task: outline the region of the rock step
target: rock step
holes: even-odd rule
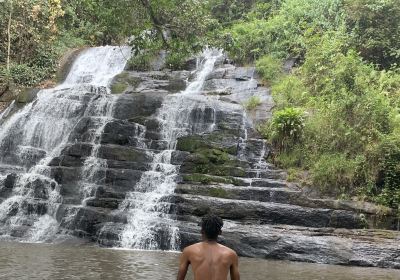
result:
[[[246,170],[246,177],[251,178],[271,179],[284,180],[287,178],[287,174],[285,172],[277,170],[253,169],[249,169],[251,170]]]
[[[256,225],[242,224],[232,221],[224,221],[220,242],[235,250],[241,256],[318,263],[322,263],[342,265],[353,265],[400,269],[400,258],[394,256],[400,256],[400,247],[398,243],[400,239],[400,233],[393,231],[361,230],[356,230],[328,228],[311,228],[288,226]],[[182,248],[201,240],[199,225],[184,221],[178,223]]]
[[[270,188],[246,186],[237,186],[224,184],[212,185],[200,185],[182,184],[178,184],[175,190],[176,193],[181,194],[187,194],[222,198],[238,200],[247,200],[265,202],[271,202],[289,204],[295,204],[301,195],[301,191],[287,188]]]
[[[104,144],[99,147],[97,152],[96,157],[102,159],[126,162],[131,162],[148,163],[152,162],[154,155],[160,153],[160,150],[156,149],[149,149],[141,147],[128,146],[124,146],[113,144]],[[78,143],[67,144],[61,153],[61,157],[56,157],[49,165],[60,165],[60,158],[62,157],[71,161],[75,159],[80,161],[80,165],[85,158],[92,156],[93,143],[78,142]]]
[[[197,173],[193,173],[189,174],[180,174],[180,178],[179,182],[190,183],[196,183],[205,184],[205,185],[222,183],[225,184],[231,184],[237,186],[249,186],[271,188],[277,188],[281,187],[284,188],[292,185],[283,180],[268,179],[260,178],[262,179],[256,178],[247,178],[228,176],[219,176]]]
[[[255,187],[274,188],[280,187],[283,188],[293,185],[283,180],[278,180],[263,178],[252,178],[254,179],[250,179],[250,185]]]
[[[183,194],[196,195],[206,197],[213,197],[237,200],[244,200],[264,202],[270,202],[294,205],[311,208],[319,208],[339,210],[345,210],[357,213],[362,213],[367,221],[370,228],[389,228],[396,229],[396,215],[390,208],[386,208],[366,202],[361,202],[345,201],[329,199],[317,199],[306,197],[300,189],[296,188],[267,188],[247,186],[236,186],[227,184],[207,185],[178,184],[175,190],[176,194]],[[379,215],[383,210],[387,214]]]
[[[124,199],[110,198],[102,198],[92,197],[85,200],[85,205],[91,207],[101,208],[112,209],[118,209],[123,200]]]
[[[282,224],[321,228],[324,227],[350,228],[361,228],[365,226],[365,222],[361,216],[350,211],[315,208],[311,208],[279,203],[238,200],[210,197],[181,194],[175,195],[176,209],[177,215],[186,215],[201,216],[206,214],[212,212],[226,219],[245,221],[258,224]]]

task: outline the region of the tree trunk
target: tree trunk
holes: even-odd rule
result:
[[[11,47],[11,24],[12,20],[13,4],[11,0],[10,5],[10,9],[8,25],[7,31],[8,37],[7,55],[7,72],[11,71],[10,70],[10,65]]]

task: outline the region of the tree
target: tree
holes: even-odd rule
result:
[[[347,12],[347,21],[353,36],[353,42],[363,58],[378,65],[382,68],[388,68],[399,60],[400,56],[400,6],[398,0],[345,0],[345,8]]]

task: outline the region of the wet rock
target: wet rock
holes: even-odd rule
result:
[[[152,161],[152,156],[146,151],[130,147],[121,146],[117,145],[102,145],[99,149],[98,153],[98,157],[101,158],[111,160],[136,162],[147,163]]]
[[[129,119],[133,119],[136,117],[147,117],[154,114],[159,107],[161,106],[163,97],[156,92],[148,92],[146,93],[125,94],[118,98],[114,107],[114,117],[117,119],[121,119],[125,120]]]
[[[4,181],[4,183],[3,183],[5,188],[10,189],[14,188],[17,177],[17,174],[13,173],[7,175]]]

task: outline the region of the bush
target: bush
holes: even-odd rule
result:
[[[154,56],[155,55],[145,52],[147,53],[144,53],[133,56],[128,60],[127,65],[127,70],[143,71],[147,71],[150,70],[152,58],[153,60]]]
[[[179,70],[183,69],[185,65],[188,58],[188,54],[177,51],[169,52],[166,58],[166,67],[173,70]]]
[[[346,13],[346,20],[352,35],[351,41],[356,47],[362,57],[367,60],[378,65],[383,68],[388,68],[399,60],[400,54],[400,30],[399,26],[400,16],[400,7],[397,0],[387,0],[383,1],[371,0],[344,0],[344,9]]]
[[[343,154],[323,154],[318,156],[315,160],[315,164],[311,167],[310,172],[312,180],[313,185],[318,187],[324,192],[336,196],[351,192],[351,191],[354,186],[356,176],[356,172],[358,164],[356,160],[349,159]]]
[[[267,133],[274,146],[277,150],[282,152],[288,150],[300,141],[303,133],[304,123],[304,114],[300,109],[288,107],[288,108],[283,109],[275,112],[269,124]]]
[[[305,34],[339,29],[344,24],[344,15],[341,9],[341,1],[337,0],[327,0],[323,1],[315,0],[287,0],[282,2],[280,9],[266,20],[252,17],[251,21],[240,22],[225,31],[227,36],[223,36],[227,42],[224,47],[236,61],[243,63],[256,60],[266,54],[272,55],[278,58],[299,57],[303,57],[306,51]],[[227,41],[226,37],[231,37]]]
[[[257,72],[261,75],[261,78],[269,84],[273,83],[273,82],[281,76],[283,72],[282,69],[282,65],[280,60],[273,57],[269,55],[266,55],[257,60],[256,65]]]
[[[43,78],[44,74],[43,73],[43,69],[38,68],[34,67],[31,67],[25,64],[12,64],[10,67],[10,76],[13,82],[14,83],[19,85],[28,86],[33,86],[40,82]]]
[[[377,173],[376,188],[373,192],[373,194],[377,195],[376,201],[383,204],[396,208],[400,207],[400,144],[399,135],[393,135],[383,140],[380,144],[377,149],[376,155],[379,157],[378,160],[379,163]]]
[[[272,84],[272,93],[274,100],[276,103],[276,109],[282,109],[288,107],[293,106],[297,107],[304,106],[309,102],[310,96],[307,88],[299,77],[294,75],[286,75],[281,78],[279,82]]]

